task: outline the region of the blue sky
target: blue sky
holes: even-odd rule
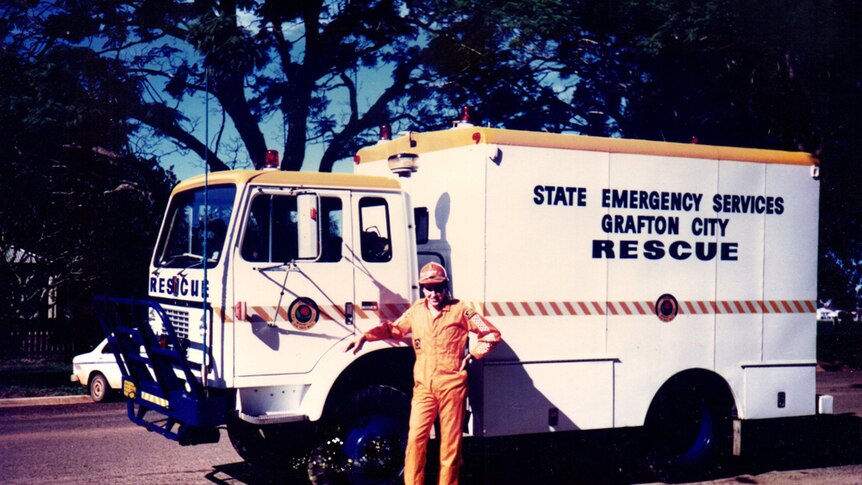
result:
[[[161,140],[153,146],[163,167],[172,168],[178,179],[181,180],[204,173],[204,161],[196,154],[188,150],[180,150],[171,140]],[[192,121],[193,128],[192,133],[199,139],[204,140],[206,128],[204,117],[207,103],[203,95],[189,98],[181,104],[181,108]],[[268,147],[279,151],[279,156],[283,157],[284,135],[280,112],[262,122],[261,126]],[[222,122],[221,108],[212,97],[209,102],[209,147],[216,150],[215,141]],[[226,151],[226,146],[240,144],[239,136],[229,118],[225,117],[225,127],[218,152],[223,161],[234,159]],[[325,147],[322,143],[308,144],[303,171],[317,171]],[[353,161],[349,158],[336,163],[333,172],[352,172]],[[236,157],[240,162],[237,168],[253,168],[243,146]],[[143,133],[139,136],[152,136],[148,133]]]

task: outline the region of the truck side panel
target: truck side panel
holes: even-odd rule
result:
[[[483,158],[486,146],[475,146],[423,154],[420,162],[425,168],[409,178],[399,179],[402,185],[409,194],[414,207],[426,207],[429,212],[429,244],[419,248],[420,252],[430,250],[442,256],[449,272],[450,281],[455,297],[472,301],[482,298],[484,287],[484,258],[485,236],[484,232],[486,212],[484,165],[470,162]],[[384,162],[373,173],[377,175],[389,174]]]
[[[615,244],[613,257],[606,255],[608,263],[608,302],[628,305],[655,303],[662,294],[671,294],[678,302],[711,301],[715,296],[717,256],[697,258],[697,245],[715,241],[715,237],[692,235],[692,225],[704,216],[704,200],[699,196],[716,191],[717,163],[711,160],[698,160],[648,155],[612,154],[609,185],[594,187],[595,192],[611,189],[596,205],[609,205],[606,213],[616,221],[623,217],[626,225],[622,227],[615,223],[607,239]],[[617,426],[641,425],[651,400],[662,383],[679,371],[690,368],[713,369],[715,315],[707,313],[685,313],[665,323],[649,311],[638,312],[610,311],[608,317],[609,354],[619,357],[616,385],[615,413]],[[640,196],[641,192],[679,194],[686,197],[678,209],[668,203],[668,209],[656,210],[631,207],[634,191]],[[626,203],[614,203],[614,192],[630,196]],[[646,217],[654,217],[654,227],[640,227]],[[629,220],[637,224],[635,234],[628,227]],[[667,228],[662,231],[661,220],[667,221]],[[636,249],[626,254],[626,244]],[[585,259],[591,255],[574,255]]]
[[[613,399],[614,362],[610,360],[585,361],[489,364],[484,367],[484,384],[488,390],[505,389],[507,393],[506,399],[494,399],[486,402],[483,410],[484,436],[525,434],[529,433],[586,429],[612,428],[614,424],[611,403]]]
[[[522,146],[481,144],[423,151],[419,141],[419,169],[404,185],[417,205],[430,207],[433,247],[451,253],[446,262],[452,272],[455,297],[472,301],[503,333],[503,342],[487,359],[473,392],[481,393],[479,418],[484,436],[642,425],[659,389],[673,377],[689,370],[717,374],[736,404],[739,418],[762,418],[813,413],[814,330],[813,305],[816,278],[817,188],[803,154],[708,147],[690,150],[644,142],[644,152],[542,147],[525,138]],[[387,164],[363,161],[359,171],[383,175]],[[721,160],[730,154],[747,160]],[[474,225],[483,220],[484,236]]]
[[[764,300],[770,304],[769,311],[763,313],[762,366],[745,366],[745,395],[744,416],[750,419],[808,415],[815,413],[816,403],[814,398],[816,358],[816,333],[815,316],[817,256],[819,202],[816,181],[809,175],[807,167],[771,164],[766,167],[766,192],[783,195],[784,214],[779,217],[765,217]]]
[[[766,214],[730,214],[715,211],[713,199],[707,203],[715,218],[734,218],[734,222],[725,229],[725,237],[738,243],[746,251],[739,251],[737,261],[722,261],[718,263],[717,278],[718,284],[715,302],[731,302],[763,301],[763,297],[765,237]],[[763,329],[763,312],[741,311],[733,304],[733,312],[724,312],[716,314],[716,335],[715,370],[727,380],[733,390],[738,394],[744,387],[743,371],[739,362],[762,361]],[[718,194],[761,194],[766,190],[766,164],[721,161],[718,170]],[[744,405],[737,410],[742,416]],[[743,399],[743,395],[737,395],[737,400]]]
[[[765,265],[764,299],[771,300],[815,302],[816,295],[817,257],[819,202],[816,189],[818,182],[809,177],[806,167],[771,165],[767,167],[767,190],[771,193],[784,194],[785,216],[767,218],[765,241],[766,248]],[[815,339],[814,308],[805,308],[806,312],[788,313],[765,313],[764,360],[800,360],[812,362],[816,359]]]
[[[539,150],[505,146],[499,165],[488,161],[488,222],[486,226],[485,289],[486,310],[504,335],[504,343],[487,357],[493,361],[561,361],[590,358],[605,358],[607,350],[605,319],[594,305],[603,306],[607,298],[607,262],[581,256],[591,254],[591,240],[606,237],[593,216],[595,205],[579,206],[577,190],[565,190],[606,185],[608,176],[608,154],[559,150]],[[563,188],[557,201],[558,188]],[[553,311],[552,304],[560,311]]]

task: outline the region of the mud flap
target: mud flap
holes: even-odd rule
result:
[[[733,422],[732,450],[732,455],[736,457],[741,456],[742,450],[742,421],[739,419],[734,419]]]

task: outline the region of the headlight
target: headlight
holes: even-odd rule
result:
[[[148,321],[151,328],[156,335],[162,334],[166,334],[164,323],[154,308],[148,308]]]

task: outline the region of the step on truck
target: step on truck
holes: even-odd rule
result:
[[[740,452],[740,429],[749,420],[830,413],[831,396],[815,396],[816,286],[818,229],[818,160],[802,153],[527,132],[474,126],[465,120],[446,131],[404,133],[358,151],[353,174],[242,170],[213,173],[182,181],[172,193],[150,266],[148,300],[101,298],[102,323],[122,366],[130,419],[181,444],[212,443],[224,426],[236,451],[252,464],[299,460],[315,483],[335,474],[352,483],[391,483],[401,475],[414,355],[407,343],[371,342],[357,355],[344,351],[349,340],[385,320],[393,320],[420,297],[417,269],[431,260],[447,267],[454,296],[469,303],[500,328],[504,340],[488,358],[471,366],[467,436],[481,438],[642,426],[649,438],[652,468],[676,476],[720,466]]]

